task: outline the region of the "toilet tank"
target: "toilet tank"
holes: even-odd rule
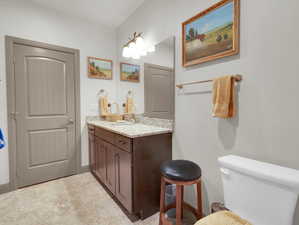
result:
[[[294,216],[299,192],[299,171],[294,169],[287,168],[267,163],[257,161],[233,155],[229,155],[218,159],[220,166],[221,175],[223,183],[225,206],[233,212],[246,219],[254,225],[293,225]]]

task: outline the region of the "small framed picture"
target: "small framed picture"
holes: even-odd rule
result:
[[[121,75],[120,78],[123,81],[136,82],[140,82],[140,66],[138,65],[131,64],[125,63],[121,63],[120,66]]]
[[[93,57],[88,57],[88,77],[91,78],[103,79],[108,80],[112,80],[113,76],[112,70],[113,66],[113,62],[112,60],[104,59]]]
[[[182,44],[183,48],[182,53],[182,63],[184,67],[202,63],[228,56],[234,55],[239,53],[239,28],[240,6],[240,0],[223,0],[186,21],[182,25]]]

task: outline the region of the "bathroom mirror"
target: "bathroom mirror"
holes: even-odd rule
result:
[[[140,81],[136,82],[120,81],[120,88],[121,104],[125,103],[126,101],[128,91],[132,91],[134,100],[135,114],[143,114],[147,117],[166,119],[174,119],[174,99],[175,75],[174,71],[175,65],[175,37],[169,37],[155,45],[155,51],[147,54],[146,56],[142,56],[140,59],[136,60],[125,58],[121,58],[121,63],[128,63],[140,66]]]

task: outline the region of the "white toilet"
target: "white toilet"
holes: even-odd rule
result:
[[[220,166],[221,174],[223,183],[225,206],[238,215],[252,223],[254,225],[293,225],[294,216],[299,192],[299,171],[294,169],[287,168],[267,163],[257,161],[232,155],[228,155],[218,159]]]

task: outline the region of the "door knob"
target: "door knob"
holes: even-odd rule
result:
[[[70,118],[69,117],[68,122],[69,126],[70,124],[74,124],[74,120]]]

